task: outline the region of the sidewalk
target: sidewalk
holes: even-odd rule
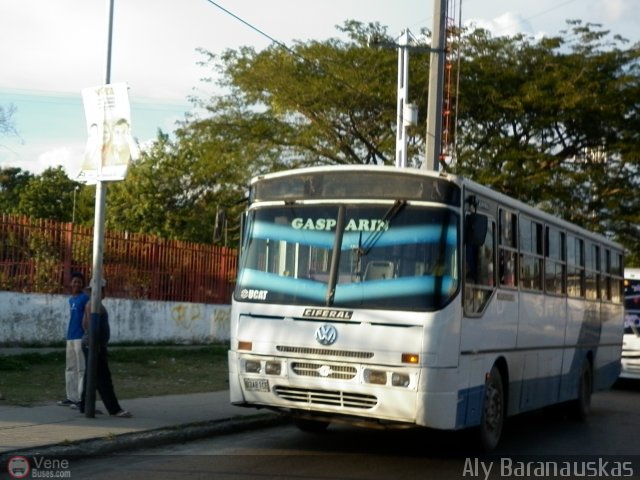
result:
[[[122,407],[133,413],[133,418],[117,418],[104,414],[89,418],[75,410],[54,404],[41,406],[27,407],[4,405],[0,402],[0,457],[15,455],[95,455],[127,449],[141,448],[202,438],[206,436],[269,426],[284,423],[284,417],[272,413],[232,406],[229,402],[229,391],[166,396],[121,400]],[[97,399],[95,408],[107,412],[102,403]]]

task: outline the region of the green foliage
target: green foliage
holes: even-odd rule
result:
[[[39,292],[57,292],[60,285],[60,245],[55,235],[36,229],[29,229],[29,235],[23,235],[17,231],[9,229],[0,238],[0,256],[6,260],[9,265],[14,262],[15,269],[9,268],[0,271],[0,289],[14,291],[23,285],[27,285]],[[27,270],[19,267],[28,262],[30,266]]]
[[[37,291],[42,292],[56,292],[59,288],[60,284],[59,257],[59,245],[56,245],[56,240],[50,236],[34,232],[28,238],[28,242],[27,246],[29,255],[33,261],[35,271],[33,288]]]
[[[76,187],[81,187],[79,183],[69,179],[62,166],[48,168],[40,175],[29,178],[20,196],[17,213],[36,218],[42,218],[64,222],[70,222],[73,214],[72,210],[74,191]]]
[[[65,363],[65,352],[51,352],[46,354],[32,353],[28,353],[17,355],[0,355],[0,371],[11,372],[23,372],[27,371],[34,366],[41,365],[48,365],[52,363]]]
[[[629,252],[628,264],[637,263],[640,258],[640,194],[640,152],[638,148],[640,120],[638,99],[640,95],[639,47],[623,50],[619,45],[622,40],[607,41],[607,32],[572,21],[572,32],[565,38],[547,38],[537,41],[522,36],[492,38],[486,31],[477,30],[464,37],[460,66],[461,72],[458,98],[457,161],[452,170],[594,231],[607,234],[625,244]]]
[[[259,52],[251,48],[225,52],[220,59],[224,76],[220,86],[229,89],[230,95],[214,99],[206,106],[213,115],[208,121],[223,129],[231,125],[244,145],[253,147],[256,162],[252,174],[260,173],[265,166],[272,170],[280,168],[327,164],[342,164],[359,163],[374,164],[391,163],[394,157],[396,109],[397,55],[394,50],[371,49],[366,43],[366,38],[373,35],[385,41],[393,41],[378,24],[365,25],[349,21],[342,29],[351,38],[347,41],[332,39],[322,42],[299,43],[289,50],[277,45]],[[209,55],[209,62],[218,60],[214,55]]]
[[[173,346],[161,347],[109,347],[109,362],[118,399],[138,398],[151,396],[205,392],[228,389],[227,345],[215,345],[180,347]],[[17,355],[0,355],[0,390],[5,397],[3,403],[15,405],[30,405],[42,403],[51,403],[64,398],[64,378],[65,358],[64,349],[60,351],[42,354],[32,353]]]
[[[226,163],[227,155],[216,156],[217,151],[206,149],[198,143],[192,145],[178,133],[178,139],[172,144],[167,135],[161,134],[152,150],[143,154],[137,162],[131,166],[125,181],[110,186],[108,198],[107,224],[109,228],[147,233],[167,238],[207,243],[212,243],[216,213],[221,208],[232,210],[236,201],[244,195],[245,182],[233,179],[239,169],[232,163]]]
[[[18,211],[17,207],[27,184],[34,176],[28,172],[16,167],[8,167],[6,168],[0,168],[0,213],[10,214],[14,214]]]
[[[193,361],[193,362],[214,360],[226,360],[228,353],[228,345],[190,346],[181,348],[169,345],[164,347],[149,346],[139,347],[116,347],[109,351],[110,361],[122,363],[131,363],[142,364],[151,362],[165,357],[179,361]]]
[[[87,185],[81,184],[75,187],[75,209],[74,206],[74,198],[71,194],[71,204],[70,208],[72,213],[72,218],[75,224],[87,226],[93,226],[95,213],[95,195],[96,189],[95,185]]]
[[[257,174],[308,165],[360,163],[379,164],[393,162],[395,141],[397,57],[394,50],[374,50],[365,45],[370,32],[390,41],[382,27],[351,22],[344,27],[352,39],[347,42],[332,40],[295,45],[292,50],[277,46],[258,52],[251,48],[227,51],[219,58],[203,50],[208,68],[222,71],[221,87],[229,93],[201,102],[200,106],[208,114],[185,120],[172,139],[160,131],[155,145],[132,166],[126,180],[109,188],[107,223],[110,228],[138,231],[176,239],[206,242],[213,241],[216,214],[223,209],[228,223],[226,233],[215,241],[236,245],[239,229],[238,220],[243,207],[250,178]]]

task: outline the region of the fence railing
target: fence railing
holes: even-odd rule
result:
[[[103,273],[107,282],[106,294],[111,297],[204,303],[230,303],[237,267],[237,249],[197,243],[162,239],[150,235],[106,230],[104,236]],[[89,282],[93,261],[93,228],[47,220],[2,214],[0,218],[0,290],[39,293],[67,293],[71,272],[82,272]]]

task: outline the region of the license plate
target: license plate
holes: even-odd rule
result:
[[[249,391],[253,391],[268,392],[269,390],[269,384],[268,379],[264,379],[244,378],[245,389]]]

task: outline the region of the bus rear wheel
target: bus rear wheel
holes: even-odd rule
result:
[[[493,366],[486,381],[479,431],[479,438],[480,446],[484,452],[488,452],[494,450],[497,446],[501,437],[505,419],[505,404],[504,387],[501,373],[497,367]]]
[[[578,397],[569,404],[569,414],[572,419],[579,421],[585,421],[591,409],[591,399],[593,388],[593,377],[591,363],[586,358],[583,363],[578,381]]]

